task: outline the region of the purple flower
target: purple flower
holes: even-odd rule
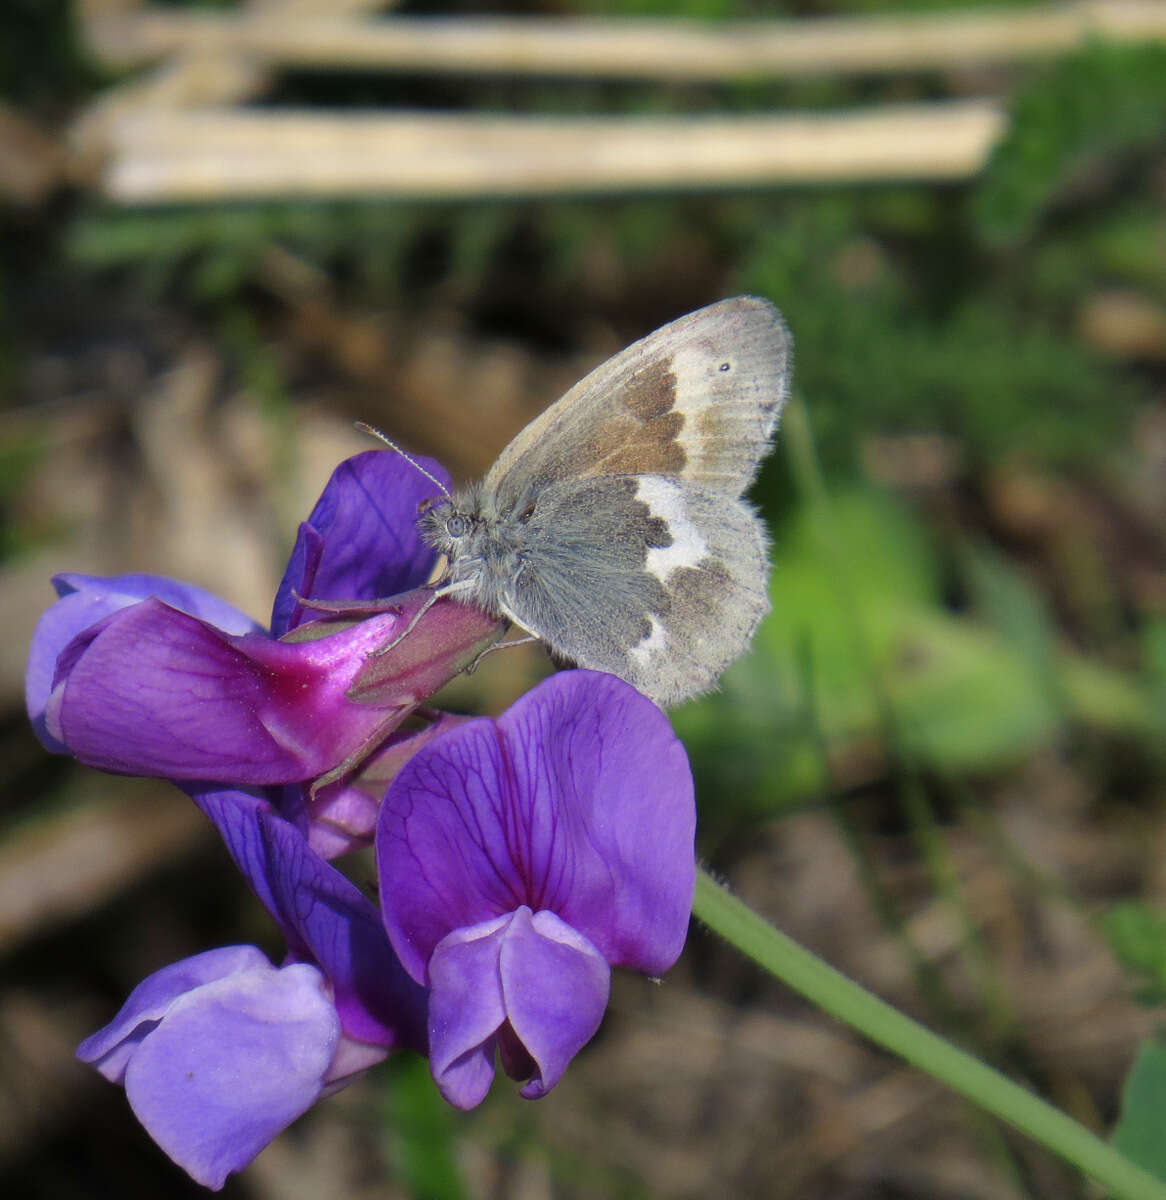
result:
[[[289,814],[300,811],[308,825],[310,844],[315,851],[329,859],[372,844],[381,802],[388,785],[407,760],[427,742],[467,721],[467,717],[442,712],[433,714],[430,724],[417,731],[397,731],[389,735],[377,750],[362,763],[356,776],[337,780],[319,787],[288,789],[292,794],[282,807]]]
[[[265,799],[236,789],[190,788],[192,798],[216,826],[233,859],[284,935],[290,958],[319,965],[329,979],[345,1034],[356,1040],[391,1049],[405,1047],[425,1052],[424,992],[405,971],[390,944],[376,907],[351,881],[321,857],[293,824],[279,816]]]
[[[420,506],[433,496],[434,484],[401,455],[373,450],[343,461],[335,471],[307,521],[302,524],[274,603],[271,624],[273,635],[278,637],[313,619],[316,613],[297,598],[325,601],[373,601],[403,593],[425,582],[434,564],[434,552],[420,537],[415,526]],[[447,487],[451,477],[434,459],[420,458],[416,461]]]
[[[53,694],[59,656],[78,636],[86,633],[111,615],[151,597],[202,620],[227,635],[241,635],[260,631],[259,625],[237,609],[200,588],[157,576],[134,574],[105,578],[65,572],[52,580],[60,598],[41,618],[31,644],[26,675],[26,705],[35,731],[45,747],[56,753],[70,753],[69,748],[46,729],[46,709]]]
[[[45,746],[107,770],[167,777],[179,783],[215,825],[236,863],[286,939],[288,956],[276,968],[254,947],[229,947],[174,964],[143,981],[111,1024],[81,1045],[78,1054],[124,1088],[146,1130],[193,1178],[216,1189],[316,1100],[399,1047],[428,1052],[439,1089],[458,1108],[480,1103],[493,1079],[495,1054],[531,1099],[546,1094],[598,1027],[606,1006],[612,965],[659,975],[675,961],[683,946],[695,881],[693,784],[684,751],[659,708],[615,677],[584,671],[562,673],[534,690],[498,720],[469,720],[419,709],[422,701],[497,639],[505,623],[424,590],[434,556],[417,535],[415,517],[432,484],[397,455],[371,451],[340,465],[299,536],[274,604],[270,633],[201,589],[150,576],[58,577],[59,600],[41,619],[30,654],[26,692],[30,716]],[[370,841],[375,831],[381,911],[326,859]],[[420,732],[400,727],[412,711],[429,718]]]
[[[30,652],[25,694],[32,723],[46,746],[104,770],[184,780],[215,779],[246,786],[302,782],[346,773],[374,751],[418,703],[466,666],[503,628],[502,623],[452,601],[437,602],[399,644],[386,651],[429,596],[420,590],[434,559],[414,528],[418,505],[432,493],[432,483],[398,455],[371,451],[341,463],[301,531],[275,602],[271,636],[233,608],[198,588],[151,576],[93,577],[63,574],[55,582],[61,598],[41,619]]]
[[[278,1133],[310,1107],[322,1095],[340,1039],[340,1024],[321,971],[303,963],[275,969],[256,947],[239,946],[210,951],[167,967],[146,979],[133,992],[113,1022],[81,1044],[77,1056],[95,1066],[111,1082],[123,1084],[135,1115],[158,1145],[198,1182],[217,1191],[228,1174],[248,1164]]]
[[[495,1049],[508,1075],[527,1081],[521,1094],[539,1098],[555,1085],[572,1057],[596,1032],[606,1005],[611,966],[628,966],[655,976],[671,966],[683,947],[695,879],[693,784],[684,751],[659,708],[615,677],[576,670],[555,676],[530,692],[499,719],[469,721],[419,750],[398,772],[382,804],[376,840],[383,917],[393,946],[409,975],[430,988],[429,1049],[433,1075],[445,1099],[463,1109],[479,1104],[492,1082]]]
[[[136,1116],[162,1149],[201,1184],[217,1189],[320,1097],[332,1093],[397,1047],[425,1050],[425,996],[422,988],[407,976],[391,948],[375,908],[350,881],[312,852],[301,834],[261,798],[237,791],[193,791],[194,799],[214,821],[238,865],[287,938],[290,957],[276,969],[257,948],[244,946],[214,950],[162,969],[137,986],[113,1022],[81,1044],[77,1055],[124,1088]]]

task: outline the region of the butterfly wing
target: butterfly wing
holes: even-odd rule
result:
[[[710,688],[723,670],[742,652],[767,609],[767,544],[761,524],[745,502],[699,485],[652,475],[595,476],[551,485],[540,494],[525,528],[523,566],[511,584],[507,601],[512,617],[560,655],[582,666],[617,674],[665,706]]]
[[[505,614],[578,665],[618,674],[664,705],[710,688],[723,669],[742,652],[767,609],[768,557],[764,529],[741,495],[753,479],[788,393],[790,338],[778,311],[762,298],[739,297],[707,307],[661,328],[596,368],[524,430],[505,450],[482,484],[491,520],[510,531],[520,568],[505,582]]]
[[[519,511],[532,492],[565,479],[604,475],[651,474],[684,479],[737,498],[752,480],[788,394],[791,340],[778,310],[766,300],[748,296],[725,300],[678,319],[638,341],[596,368],[524,429],[502,453],[485,479],[485,489],[496,496],[500,513]]]

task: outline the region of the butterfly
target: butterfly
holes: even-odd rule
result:
[[[419,533],[446,560],[434,596],[448,596],[507,620],[544,642],[557,659],[620,676],[661,705],[674,705],[713,686],[721,672],[743,652],[768,609],[768,539],[758,515],[743,497],[765,454],[789,391],[793,342],[779,311],[765,299],[743,296],[713,304],[665,325],[601,364],[529,424],[503,451],[483,481],[435,502],[418,518]]]

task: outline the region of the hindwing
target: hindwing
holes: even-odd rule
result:
[[[507,590],[508,616],[576,665],[620,675],[662,705],[668,705],[710,688],[724,668],[741,654],[769,606],[767,544],[761,524],[745,502],[695,484],[654,475],[587,477],[552,485],[540,493],[521,545],[522,566]]]

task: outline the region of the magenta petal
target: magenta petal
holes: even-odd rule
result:
[[[183,778],[212,778],[221,775],[224,763],[245,759],[252,765],[245,782],[266,782],[299,775],[297,759],[266,732],[257,714],[267,682],[228,636],[205,623],[155,600],[145,600],[112,617],[70,664],[73,648],[61,660],[67,671],[52,697],[46,716],[49,727],[82,762],[108,770]]]
[[[540,1098],[557,1083],[571,1060],[599,1028],[609,996],[611,970],[601,954],[583,936],[552,913],[544,911],[533,915],[524,906],[514,914],[501,949],[500,969],[508,1019],[515,1033],[538,1068],[520,1094],[529,1099]]]
[[[379,800],[358,786],[351,785],[343,779],[315,791],[305,786],[304,806],[310,816],[309,843],[312,850],[326,860],[338,857],[368,846],[372,841],[379,809]]]
[[[27,711],[37,737],[48,750],[55,753],[68,753],[70,749],[47,728],[45,713],[52,691],[58,656],[71,641],[86,630],[112,613],[139,601],[129,597],[81,592],[75,592],[65,596],[50,607],[38,622],[30,647],[25,680],[25,694]]]
[[[70,644],[58,659],[58,675],[44,715],[49,731],[83,762],[107,770],[182,779],[228,779],[240,784],[282,783],[313,778],[333,768],[386,723],[386,710],[350,702],[345,693],[373,650],[391,637],[399,622],[395,614],[385,614],[319,640],[287,645],[259,634],[231,635],[151,598],[120,611]]]
[[[431,986],[429,1016],[429,1050],[432,1075],[445,1100],[465,1111],[479,1104],[488,1091],[494,1075],[494,1035],[507,1017],[498,963],[501,950],[511,918],[507,915],[474,927],[460,929],[441,942],[429,963]]]
[[[309,842],[312,848],[326,860],[372,844],[382,799],[388,785],[408,760],[426,744],[471,719],[456,714],[442,713],[431,723],[419,730],[399,730],[390,735],[375,753],[362,763],[354,777],[313,789],[304,788],[304,810],[309,823]]]
[[[138,1119],[162,1149],[197,1181],[215,1190],[221,1187],[228,1174],[245,1166],[278,1134],[318,1099],[340,1038],[339,1023],[321,974],[313,967],[297,964],[276,970],[246,972],[200,987],[177,1000],[131,1058],[125,1076],[126,1095]]]

